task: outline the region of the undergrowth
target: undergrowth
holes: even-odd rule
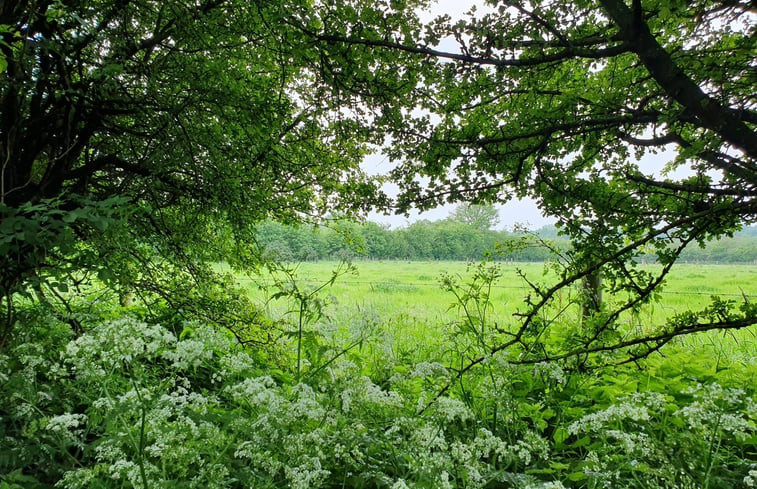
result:
[[[672,345],[642,363],[581,373],[555,361],[517,366],[505,352],[497,352],[463,376],[456,374],[462,362],[487,348],[492,326],[485,306],[486,288],[459,295],[460,319],[444,341],[448,348],[433,358],[399,353],[381,329],[380,318],[363,317],[338,328],[328,314],[328,300],[318,298],[322,288],[306,289],[291,280],[278,299],[290,301],[287,314],[277,322],[279,355],[267,355],[240,343],[233,334],[192,321],[171,329],[128,313],[84,317],[85,333],[74,337],[68,325],[32,306],[19,316],[14,340],[0,355],[0,489],[39,488],[395,488],[699,488],[754,487],[757,483],[757,367],[752,359],[719,360],[716,367],[706,355],[693,356],[685,347]]]

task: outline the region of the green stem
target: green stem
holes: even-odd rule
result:
[[[303,319],[305,311],[305,300],[300,300],[300,306],[298,322],[298,330],[297,353],[296,380],[299,382],[301,377],[301,353],[302,349],[303,327]]]
[[[703,488],[708,489],[709,487],[711,473],[715,463],[716,454],[719,450],[722,438],[717,434],[722,417],[718,415],[717,421],[712,434],[713,438],[710,445],[707,457],[707,469],[705,476]]]
[[[138,449],[138,462],[140,470],[140,475],[142,482],[143,489],[149,489],[144,460],[145,437],[146,415],[146,410],[142,396],[137,385],[133,378],[131,380],[135,390],[140,406],[140,425]]]

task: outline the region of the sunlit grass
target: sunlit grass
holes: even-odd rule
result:
[[[356,261],[355,272],[341,276],[334,284],[323,289],[321,295],[329,301],[327,322],[336,327],[369,322],[380,325],[386,347],[393,349],[392,354],[400,357],[435,358],[446,348],[452,322],[459,318],[453,295],[441,289],[441,274],[455,275],[462,282],[470,278],[473,273],[468,263],[443,261]],[[666,281],[659,301],[645,306],[638,315],[623,319],[636,328],[655,328],[674,315],[689,310],[700,310],[708,305],[713,295],[740,302],[746,297],[757,300],[757,265],[701,265],[681,264],[674,268]],[[515,263],[504,262],[493,264],[500,268],[501,275],[492,288],[490,320],[501,327],[517,323],[514,314],[524,309],[524,300],[529,291],[528,286],[519,273],[523,273],[533,283],[554,284],[555,274],[542,263]],[[706,354],[723,363],[757,361],[757,345],[754,328],[733,332],[712,332],[678,340],[674,343],[694,355]],[[268,275],[240,278],[240,282],[247,286],[252,296],[265,304],[274,315],[284,314],[289,304],[284,300],[270,300],[273,289],[266,289],[274,280]],[[326,282],[339,262],[305,262],[295,265],[297,280],[304,287],[314,287]],[[577,305],[566,309],[560,319],[568,323],[579,321],[580,312]],[[575,298],[576,290],[567,290],[558,299],[566,303]],[[623,300],[605,294],[604,301]],[[652,271],[655,265],[644,265]]]
[[[357,272],[342,277],[325,292],[333,297],[340,308],[357,308],[408,315],[424,319],[449,318],[448,310],[453,298],[441,290],[440,277],[442,273],[460,275],[462,279],[470,276],[467,263],[442,261],[359,261],[354,263]],[[676,267],[669,276],[662,291],[662,299],[651,317],[663,318],[680,311],[705,307],[713,294],[738,301],[746,297],[757,298],[757,265],[697,265],[683,264]],[[518,307],[528,292],[528,286],[518,274],[518,269],[534,282],[547,282],[555,277],[540,263],[499,263],[502,275],[494,287],[493,301],[496,313],[504,313]],[[338,262],[306,262],[296,265],[298,278],[304,283],[316,284],[326,281]],[[269,276],[239,279],[250,285],[251,293],[257,295],[257,285],[271,282]]]

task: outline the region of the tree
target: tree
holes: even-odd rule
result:
[[[625,330],[617,319],[651,300],[684,249],[733,232],[757,217],[757,102],[755,98],[754,54],[757,47],[754,4],[747,1],[576,0],[571,2],[490,1],[484,13],[473,12],[460,22],[444,16],[423,27],[410,14],[399,28],[389,22],[363,22],[351,31],[338,22],[323,21],[320,29],[306,29],[312,37],[354,63],[352,73],[372,70],[385,76],[379,81],[351,76],[341,83],[370,111],[370,123],[392,140],[384,152],[397,164],[391,177],[401,188],[397,208],[428,208],[447,201],[504,202],[514,196],[535,198],[546,215],[557,217],[560,230],[573,241],[573,248],[563,254],[557,282],[533,285],[527,301],[493,351],[514,349],[517,362],[534,362],[549,359],[581,359],[581,364],[632,361],[660,348],[676,336],[712,329],[742,328],[757,323],[757,310],[748,302],[738,304],[716,300],[710,308],[681,315],[664,325]],[[604,296],[614,299],[558,345],[547,346],[540,339],[561,314],[557,299],[568,286],[578,288],[585,277],[595,276],[601,268]],[[640,160],[665,150],[674,151],[663,172],[651,169]],[[638,256],[652,252],[662,268],[654,273],[636,267]],[[446,51],[436,48],[443,39],[457,43],[456,49]],[[622,354],[608,359],[609,350]]]
[[[499,217],[497,209],[492,205],[471,204],[464,202],[456,206],[449,216],[450,220],[464,223],[479,231],[486,231],[494,228],[499,222]]]
[[[270,216],[286,222],[321,215],[335,205],[348,215],[371,188],[357,166],[362,154],[357,131],[351,130],[329,95],[333,87],[317,70],[318,50],[292,22],[308,22],[314,8],[310,1],[252,2],[234,0],[168,1],[129,0],[7,1],[0,5],[0,304],[5,312],[1,330],[4,338],[12,324],[13,295],[33,285],[41,292],[92,271],[119,287],[138,288],[177,300],[177,290],[169,294],[158,284],[159,268],[176,267],[168,276],[198,280],[211,272],[202,264],[221,255],[240,264],[250,264],[254,224]]]

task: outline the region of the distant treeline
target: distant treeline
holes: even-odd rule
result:
[[[480,229],[465,223],[447,219],[438,221],[419,221],[398,229],[389,229],[373,222],[359,224],[342,222],[326,227],[305,226],[293,227],[270,221],[259,225],[257,235],[258,243],[273,257],[287,261],[331,260],[345,258],[388,260],[480,260],[488,255],[500,260],[525,261],[543,261],[554,257],[552,249],[567,250],[570,245],[567,239],[558,235],[557,230],[552,226],[546,226],[532,233],[520,233]],[[730,238],[709,242],[704,249],[693,246],[684,252],[681,261],[735,263],[757,262],[757,227],[750,227]]]

